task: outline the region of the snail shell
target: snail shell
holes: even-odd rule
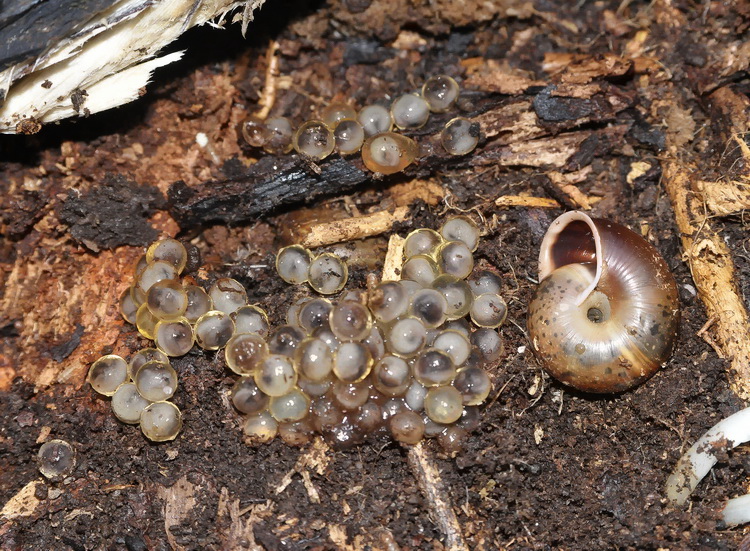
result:
[[[542,241],[539,263],[539,285],[530,304],[527,322],[533,348],[548,372],[563,383],[588,392],[602,393],[621,392],[642,383],[652,375],[669,359],[675,343],[679,322],[678,294],[675,280],[666,263],[653,246],[631,230],[608,220],[591,218],[582,212],[570,212],[556,218]]]

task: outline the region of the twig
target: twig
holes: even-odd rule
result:
[[[500,196],[495,201],[495,206],[502,208],[520,207],[525,208],[560,208],[561,206],[556,200],[547,198],[527,196]]]
[[[302,245],[312,248],[379,235],[392,229],[395,224],[406,219],[409,209],[408,207],[398,207],[393,212],[383,211],[377,212],[372,214],[317,224],[309,228],[309,232],[302,240]]]

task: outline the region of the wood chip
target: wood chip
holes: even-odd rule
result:
[[[500,196],[495,201],[495,206],[502,208],[512,208],[516,207],[527,208],[561,208],[561,205],[555,199],[529,196]]]
[[[309,233],[300,241],[303,246],[311,248],[375,236],[391,230],[395,224],[404,220],[408,217],[409,208],[405,206],[396,208],[393,212],[382,211],[367,215],[318,224],[309,228]]]

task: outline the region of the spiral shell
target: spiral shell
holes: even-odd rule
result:
[[[653,246],[631,230],[608,220],[591,218],[582,212],[568,212],[554,221],[543,239],[539,260],[540,283],[530,304],[527,323],[534,351],[550,374],[565,384],[586,392],[603,393],[621,392],[636,386],[652,376],[669,358],[675,345],[679,322],[679,307],[676,283],[666,263]]]

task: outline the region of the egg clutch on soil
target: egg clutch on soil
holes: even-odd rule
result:
[[[243,426],[249,441],[266,442],[278,435],[288,444],[303,445],[317,433],[339,447],[355,444],[374,434],[389,434],[399,442],[414,444],[426,437],[436,437],[447,451],[457,451],[468,432],[479,424],[478,408],[490,394],[491,382],[485,368],[498,362],[504,346],[497,329],[504,321],[508,310],[501,294],[501,278],[493,272],[474,269],[473,253],[479,244],[480,230],[468,216],[449,218],[438,231],[424,228],[410,232],[405,241],[401,280],[376,282],[373,277],[369,288],[343,291],[348,278],[347,264],[333,253],[314,254],[297,244],[279,250],[275,268],[285,283],[307,284],[320,295],[341,294],[334,300],[319,295],[298,299],[286,312],[286,323],[272,330],[263,308],[248,304],[246,289],[235,279],[220,278],[206,291],[190,276],[179,277],[187,262],[187,252],[180,242],[170,238],[153,243],[136,265],[133,282],[120,296],[120,311],[155,347],[138,350],[128,362],[116,355],[105,355],[92,364],[87,379],[95,391],[111,398],[112,411],[121,422],[140,425],[144,435],[155,442],[175,439],[183,424],[180,410],[169,401],[178,388],[178,376],[168,358],[187,354],[195,345],[210,352],[221,349],[227,367],[239,377],[229,394],[235,409],[245,416]]]

